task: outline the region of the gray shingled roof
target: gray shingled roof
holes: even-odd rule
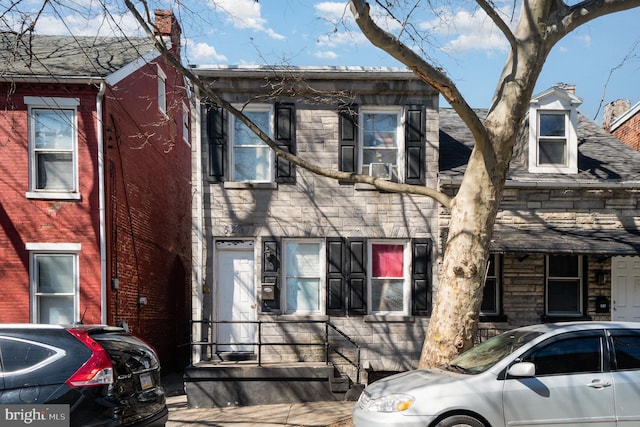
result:
[[[578,130],[579,150],[577,174],[553,174],[529,173],[526,166],[528,129],[526,123],[522,128],[521,137],[517,143],[508,178],[512,184],[516,182],[533,185],[560,183],[565,187],[596,184],[609,185],[626,182],[634,184],[640,182],[640,152],[635,151],[622,142],[582,115],[578,113]],[[640,232],[633,229],[598,230],[582,229],[578,226],[561,228],[502,224],[498,223],[495,227],[490,250],[496,252],[537,253],[564,253],[618,255],[637,255],[640,251]],[[443,184],[460,184],[473,144],[471,134],[457,114],[451,109],[440,109],[440,171]],[[477,110],[481,118],[486,116],[487,110]]]
[[[509,176],[509,180],[543,182],[551,182],[560,180],[564,183],[576,182],[581,183],[640,181],[640,152],[635,151],[617,138],[613,136],[581,114],[578,114],[578,126],[577,130],[579,143],[578,173],[573,175],[567,174],[528,173],[527,165],[516,156],[512,159]],[[469,155],[473,146],[473,140],[469,131],[454,110],[448,108],[440,110],[440,170],[443,181],[459,182],[464,172]],[[486,115],[486,110],[477,110],[481,118]],[[527,134],[526,124],[523,133]]]
[[[0,78],[8,79],[15,78],[44,77],[63,79],[64,78],[88,78],[105,77],[137,59],[142,55],[153,50],[153,43],[147,38],[87,37],[33,35],[26,34],[18,37],[15,33],[1,32],[0,37]]]

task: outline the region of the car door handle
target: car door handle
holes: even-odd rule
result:
[[[603,382],[600,380],[593,380],[591,383],[587,384],[587,386],[592,388],[599,389],[600,389],[612,386],[610,382]]]

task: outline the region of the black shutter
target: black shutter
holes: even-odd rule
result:
[[[215,105],[206,105],[206,133],[203,133],[208,137],[209,159],[209,180],[215,182],[223,182],[225,178],[225,169],[227,133],[226,128],[226,114],[223,108]]]
[[[366,274],[367,262],[366,254],[367,250],[366,239],[351,238],[347,240],[347,254],[346,264],[349,271],[348,276],[348,314],[363,315],[367,313],[367,278]]]
[[[412,290],[412,311],[414,315],[422,316],[426,316],[430,315],[432,302],[431,281],[431,251],[432,243],[431,239],[426,239],[412,239],[412,272],[411,276]]]
[[[269,284],[274,286],[274,300],[262,300],[262,311],[267,312],[280,311],[280,282],[279,278],[280,274],[280,258],[280,243],[278,239],[269,237],[269,238],[262,238],[262,275],[261,279],[263,284]]]
[[[421,185],[426,185],[426,167],[425,163],[426,155],[425,108],[422,106],[410,106],[405,107],[405,156],[406,162],[405,166],[406,174],[405,181],[408,184]]]
[[[296,120],[295,107],[293,103],[277,103],[275,107],[275,130],[276,134],[275,139],[280,149],[296,155]],[[282,183],[295,184],[296,180],[296,172],[295,165],[277,156],[276,161],[276,182]]]
[[[345,291],[346,287],[347,274],[345,262],[346,261],[345,250],[345,241],[341,238],[327,238],[326,242],[327,248],[327,303],[326,310],[328,315],[342,315],[346,314],[346,304],[347,304]]]
[[[356,173],[358,164],[358,149],[357,145],[358,137],[358,113],[357,106],[354,105],[347,109],[339,111],[339,171]]]

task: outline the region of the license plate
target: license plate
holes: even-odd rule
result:
[[[141,373],[139,377],[140,383],[142,390],[146,390],[151,388],[154,386],[153,381],[152,375],[149,373]]]

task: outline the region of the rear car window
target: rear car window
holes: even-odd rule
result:
[[[49,363],[64,355],[64,351],[53,347],[30,341],[4,337],[0,337],[0,352],[3,370],[4,373],[9,373],[21,371],[27,371],[43,364]]]

